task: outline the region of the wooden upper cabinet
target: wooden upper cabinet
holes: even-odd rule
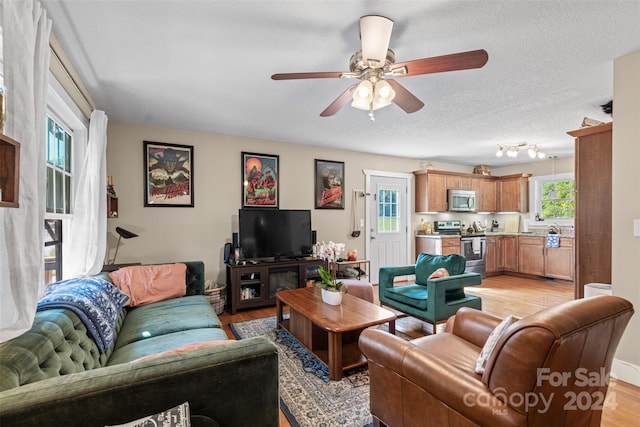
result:
[[[528,212],[528,181],[530,174],[517,174],[500,177],[475,174],[468,174],[444,171],[426,170],[413,171],[415,178],[415,212],[447,212],[447,190],[453,189],[472,190],[476,192],[476,210],[480,212]]]
[[[480,212],[497,212],[497,202],[496,198],[497,192],[497,178],[487,178],[473,177],[471,180],[471,189],[476,192],[476,210]]]
[[[528,183],[530,174],[517,174],[513,175],[501,176],[498,181],[498,212],[528,212],[529,208],[528,207]]]
[[[467,190],[471,190],[471,178],[467,176],[461,175],[446,175],[446,189],[454,189]]]
[[[415,212],[444,212],[447,210],[446,201],[446,175],[431,171],[414,171],[415,181]]]

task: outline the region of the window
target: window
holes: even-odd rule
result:
[[[62,220],[45,219],[44,225],[45,227],[44,239],[45,279],[45,285],[62,279]]]
[[[45,154],[46,170],[46,208],[44,226],[44,242],[43,261],[45,268],[45,285],[62,279],[62,264],[63,254],[71,243],[63,240],[63,229],[67,227],[73,213],[73,196],[75,187],[74,174],[78,173],[76,159],[83,159],[87,138],[88,121],[69,97],[55,78],[50,73],[48,96],[48,104],[46,122],[46,150]]]
[[[46,161],[46,213],[71,214],[71,182],[72,178],[71,159],[72,146],[73,140],[71,134],[66,130],[57,122],[49,116],[47,116]]]
[[[398,207],[399,195],[397,190],[380,189],[378,193],[378,232],[399,232],[399,211]]]
[[[573,174],[558,174],[530,178],[531,192],[531,220],[541,219],[547,221],[551,221],[561,224],[573,224],[575,209],[575,182]]]

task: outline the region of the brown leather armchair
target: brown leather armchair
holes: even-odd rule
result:
[[[486,341],[501,319],[474,309],[462,308],[446,324],[445,333],[423,337],[409,341],[379,330],[364,330],[358,344],[369,362],[371,411],[375,426],[406,427],[445,426],[599,426],[608,385],[609,375],[616,348],[626,326],[634,311],[631,303],[613,295],[572,301],[549,308],[518,320],[503,332],[489,358],[483,376],[475,373],[476,361]]]

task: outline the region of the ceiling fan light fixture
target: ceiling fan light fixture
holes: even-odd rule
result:
[[[377,15],[368,15],[360,18],[360,34],[362,46],[362,60],[371,68],[380,68],[384,67],[393,25],[392,19]]]
[[[351,105],[355,108],[366,110],[369,110],[373,99],[373,86],[371,82],[367,80],[364,80],[358,85],[353,93],[353,101]]]
[[[384,80],[381,80],[376,83],[374,87],[373,100],[373,111],[387,106],[391,104],[396,94],[390,84]]]

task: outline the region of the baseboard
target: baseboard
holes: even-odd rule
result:
[[[614,358],[612,365],[611,373],[611,377],[615,378],[622,381],[629,383],[635,386],[640,387],[640,367],[624,361]]]

